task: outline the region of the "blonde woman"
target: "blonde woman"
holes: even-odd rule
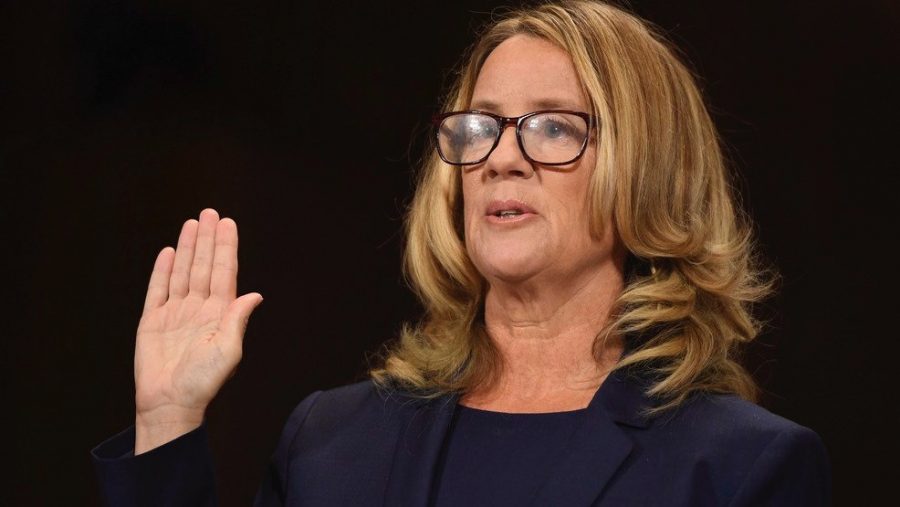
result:
[[[487,29],[473,47],[435,124],[435,150],[425,163],[407,221],[406,271],[426,310],[420,324],[408,326],[367,382],[311,394],[291,414],[257,497],[257,505],[817,505],[829,503],[829,466],[817,434],[755,406],[753,379],[733,360],[739,345],[753,339],[757,329],[747,307],[766,293],[767,285],[755,267],[748,225],[735,203],[715,131],[691,75],[659,36],[636,17],[604,3],[575,1],[513,12]],[[155,264],[136,339],[136,425],[93,451],[106,498],[112,504],[214,504],[212,465],[205,443],[204,410],[240,360],[244,325],[261,298],[256,292],[236,298],[236,223],[208,209],[183,226],[177,249],[164,248]]]

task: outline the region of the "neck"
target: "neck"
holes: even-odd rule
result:
[[[494,384],[467,394],[461,401],[466,406],[508,412],[550,412],[585,408],[602,382],[617,362],[622,352],[622,339],[612,336],[595,351],[595,340],[606,324],[613,305],[623,287],[622,270],[610,263],[596,270],[562,283],[531,284],[528,288],[492,282],[484,304],[486,329],[503,362]]]

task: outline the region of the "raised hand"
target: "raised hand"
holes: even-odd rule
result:
[[[243,336],[249,316],[263,298],[259,293],[248,293],[236,299],[238,234],[236,223],[229,218],[220,219],[215,209],[204,209],[198,220],[190,219],[183,225],[176,249],[165,247],[157,257],[150,280],[142,316],[138,327],[135,352],[136,412],[135,455],[150,450],[198,427],[202,422],[205,409],[234,370],[242,357]]]

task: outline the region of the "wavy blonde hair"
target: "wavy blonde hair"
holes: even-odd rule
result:
[[[662,400],[660,410],[678,405],[696,391],[728,392],[755,401],[757,389],[753,380],[734,359],[740,345],[753,339],[759,328],[748,307],[767,293],[770,285],[755,264],[750,223],[735,202],[718,136],[691,72],[659,33],[637,17],[609,4],[587,1],[567,1],[511,11],[490,25],[470,49],[444,104],[444,111],[468,109],[478,74],[489,53],[507,38],[522,34],[544,39],[568,51],[594,114],[600,118],[598,151],[589,196],[593,216],[592,233],[601,236],[605,222],[614,224],[620,240],[629,253],[625,284],[606,326],[595,340],[597,354],[609,336],[625,336],[627,352],[616,367],[639,366],[652,377],[647,393]],[[425,159],[406,221],[407,243],[404,262],[408,280],[424,306],[424,318],[416,325],[405,325],[398,340],[388,346],[381,366],[369,372],[380,385],[398,385],[425,396],[466,391],[492,383],[502,362],[484,328],[483,311],[486,283],[467,256],[463,233],[460,170],[442,162],[432,149]]]

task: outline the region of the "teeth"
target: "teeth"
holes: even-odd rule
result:
[[[497,216],[502,217],[517,216],[522,214],[522,212],[517,210],[504,210],[499,212]]]

